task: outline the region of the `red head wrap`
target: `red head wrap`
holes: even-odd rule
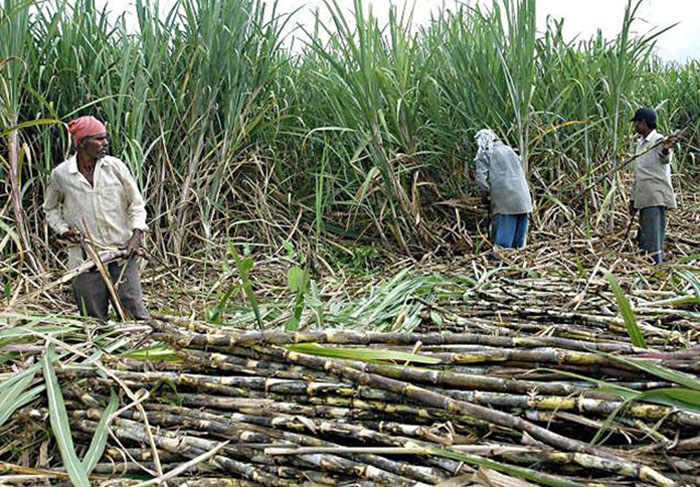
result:
[[[85,137],[95,136],[107,132],[104,124],[92,116],[85,116],[72,120],[68,124],[68,129],[73,138],[75,146],[77,147],[81,139]]]

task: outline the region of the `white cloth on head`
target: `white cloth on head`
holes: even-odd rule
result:
[[[496,134],[490,129],[481,129],[476,133],[475,138],[477,141],[478,146],[477,159],[480,152],[484,152],[490,155],[495,141],[499,140]]]

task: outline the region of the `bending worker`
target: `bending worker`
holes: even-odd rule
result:
[[[491,225],[494,244],[504,248],[524,248],[528,227],[528,218],[533,209],[531,199],[520,158],[509,146],[501,142],[491,129],[482,129],[476,135],[478,150],[476,158],[476,177],[479,190],[484,198],[490,198],[492,221]]]
[[[634,174],[634,183],[631,196],[629,209],[631,218],[639,209],[640,230],[638,236],[638,244],[641,249],[649,253],[655,263],[663,262],[666,225],[666,209],[676,209],[676,198],[672,187],[671,176],[672,147],[677,141],[677,137],[670,137],[666,139],[656,131],[656,113],[651,108],[639,108],[632,119],[636,133],[640,135],[636,150],[636,154],[643,154],[635,161]]]
[[[52,170],[43,206],[49,226],[70,244],[68,248],[68,267],[73,269],[89,258],[86,248],[85,236],[89,236],[98,251],[126,249],[129,257],[125,264],[113,262],[106,266],[123,311],[133,319],[145,319],[149,317],[143,303],[140,277],[135,256],[140,252],[143,232],[147,230],[145,205],[136,183],[124,162],[108,155],[109,141],[105,126],[94,117],[85,116],[69,122],[68,129],[78,152]],[[108,319],[108,309],[111,298],[106,282],[98,270],[93,270],[80,275],[73,280],[74,295],[80,312],[99,319],[105,323]]]

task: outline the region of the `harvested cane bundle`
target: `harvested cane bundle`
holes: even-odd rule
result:
[[[435,485],[465,475],[476,484],[486,482],[483,471],[494,471],[534,485],[639,485],[697,485],[700,420],[697,309],[690,277],[653,290],[631,288],[629,296],[644,343],[630,339],[628,318],[618,316],[618,302],[605,281],[593,278],[513,278],[506,272],[487,283],[480,277],[466,284],[458,279],[441,281],[432,290],[441,294],[440,303],[418,297],[423,306],[417,327],[388,327],[396,331],[369,332],[356,328],[254,331],[177,317],[157,316],[130,341],[119,337],[116,344],[102,342],[99,361],[81,351],[90,349],[84,338],[63,340],[57,351],[70,359],[57,361],[53,368],[64,399],[66,429],[70,427],[77,458],[90,457],[89,479],[99,481],[124,475],[158,478],[174,485],[384,485],[411,486]],[[14,449],[24,441],[14,433],[47,422],[51,408],[36,397],[41,386],[32,381],[32,362],[10,386],[35,384],[12,423],[7,450]],[[11,354],[42,354],[43,347],[11,342]],[[94,438],[106,437],[107,449],[100,459],[91,452]],[[66,335],[80,329],[75,323],[69,328],[43,327],[40,332]],[[58,483],[68,478],[57,473]]]
[[[607,340],[588,341],[562,337],[496,336],[468,333],[361,333],[348,330],[295,333],[281,332],[251,332],[169,319],[153,322],[151,339],[175,348],[177,362],[145,363],[138,360],[107,356],[108,375],[95,368],[58,367],[56,373],[68,383],[64,393],[72,429],[89,435],[97,431],[103,408],[117,383],[132,390],[149,390],[143,410],[120,408],[110,430],[123,447],[107,450],[113,464],[97,463],[95,474],[134,473],[192,461],[189,473],[197,479],[177,481],[175,485],[207,485],[226,475],[231,485],[293,485],[301,479],[320,485],[339,485],[346,481],[369,485],[415,486],[436,485],[483,465],[543,485],[610,485],[611,477],[648,485],[671,486],[694,480],[699,464],[693,455],[699,449],[700,413],[662,401],[656,404],[630,403],[624,394],[651,395],[662,389],[670,398],[679,387],[673,380],[694,356],[693,350],[673,353],[647,350]],[[142,446],[150,444],[156,448],[158,460]],[[688,373],[680,375],[690,381],[698,380]],[[374,357],[367,362],[356,357]]]

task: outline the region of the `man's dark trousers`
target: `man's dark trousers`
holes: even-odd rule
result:
[[[114,288],[124,311],[130,318],[141,320],[148,319],[149,316],[144,306],[139,272],[135,258],[129,258],[125,266],[115,262],[108,264],[107,268]],[[104,323],[109,320],[108,310],[109,304],[112,300],[110,293],[102,275],[97,271],[83,273],[73,280],[73,288],[76,301],[80,313],[97,318]]]
[[[664,255],[664,246],[666,227],[666,208],[663,206],[653,206],[640,209],[640,230],[638,236],[638,241],[639,247],[650,254],[655,263],[659,263],[663,261]]]

